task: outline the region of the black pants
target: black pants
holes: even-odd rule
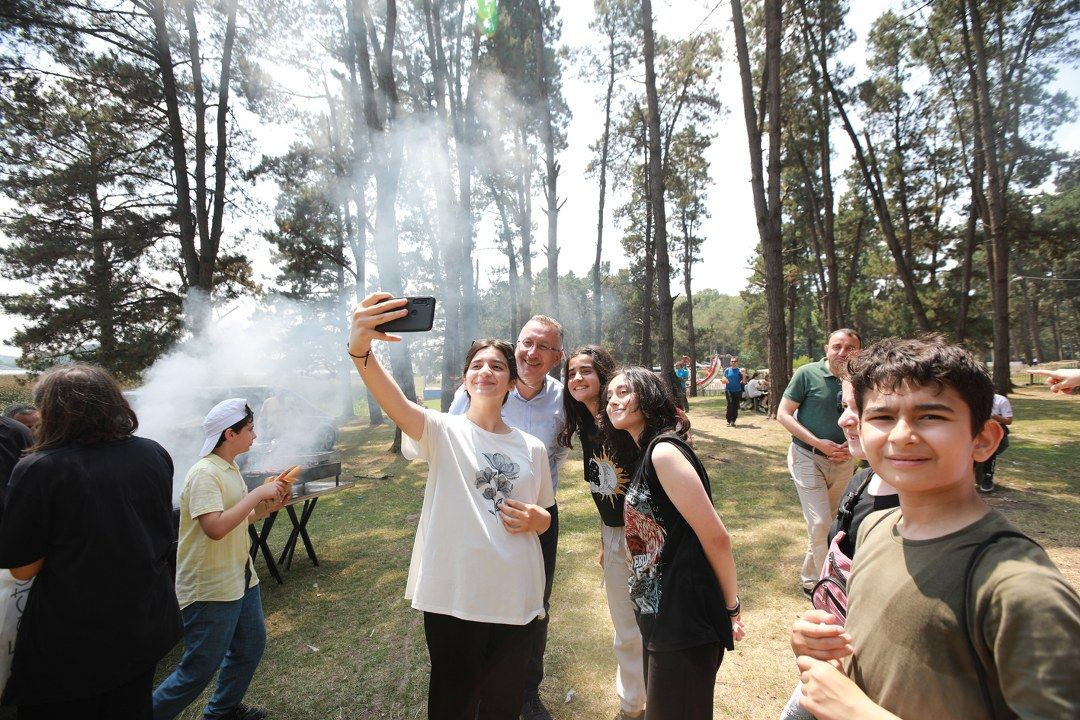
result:
[[[545,584],[543,598],[545,617],[534,621],[532,656],[529,661],[526,676],[526,697],[537,696],[544,673],[543,659],[546,649],[549,616],[549,605],[555,569],[559,530],[558,506],[555,505],[547,509],[551,516],[551,523],[547,531],[539,535],[545,574]]]
[[[447,615],[424,612],[424,625],[431,666],[428,700],[428,719],[433,720],[517,720],[523,704],[525,672],[532,643],[533,622],[522,626],[466,621]]]
[[[154,668],[151,667],[125,684],[94,697],[32,705],[19,705],[17,716],[19,720],[69,720],[73,718],[96,720],[150,720],[152,716],[152,705],[151,700],[153,688]]]
[[[728,423],[734,423],[738,417],[739,407],[743,393],[741,391],[725,391],[725,395],[727,404],[726,409],[726,418]]]
[[[976,465],[976,479],[977,483],[981,482],[983,478],[989,479],[993,483],[996,466],[996,458],[1009,447],[1009,441],[1008,430],[998,447],[989,459]]]
[[[713,696],[716,678],[725,650],[718,642],[674,651],[652,652],[645,648],[643,652],[643,667],[647,694],[645,720],[711,720],[713,716]]]

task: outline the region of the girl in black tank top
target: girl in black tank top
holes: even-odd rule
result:
[[[673,398],[660,378],[647,368],[630,367],[624,369],[609,382],[600,426],[617,465],[634,469],[624,504],[627,544],[632,558],[629,586],[644,644],[648,720],[712,718],[714,680],[725,651],[744,635],[736,572],[728,532],[713,508],[707,472],[686,440],[688,422],[678,414]]]

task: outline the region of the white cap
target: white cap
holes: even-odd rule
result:
[[[212,408],[203,421],[202,426],[204,434],[204,441],[199,456],[204,457],[211,453],[217,444],[218,439],[225,430],[243,419],[247,413],[247,401],[243,398],[232,398],[220,402]]]

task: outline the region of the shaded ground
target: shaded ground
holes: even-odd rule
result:
[[[259,560],[269,637],[266,655],[249,692],[249,699],[272,709],[274,718],[293,720],[425,717],[427,662],[421,617],[402,599],[413,535],[422,500],[425,466],[387,456],[391,431],[355,426],[344,429],[340,443],[346,458],[346,476],[357,476],[357,487],[322,499],[309,526],[322,564],[316,568],[299,553],[283,587],[275,584]],[[786,639],[790,621],[807,606],[798,589],[798,570],[804,550],[805,529],[784,461],[788,437],[776,422],[745,413],[738,428],[727,428],[723,421],[723,397],[692,400],[693,435],[711,476],[717,508],[733,534],[749,638],[725,658],[717,683],[715,718],[776,718],[797,676]],[[559,495],[561,533],[543,697],[557,719],[609,719],[616,711],[610,625],[597,562],[599,535],[595,508],[581,479],[580,453],[576,451],[564,468]],[[989,501],[1043,543],[1075,588],[1080,580],[1080,398],[1051,397],[1043,388],[1022,388],[1011,398],[1016,415],[1010,449],[998,460],[1000,489]],[[284,542],[285,522],[276,526],[271,543],[278,548]],[[162,663],[161,674],[176,664],[179,648]],[[199,718],[200,704],[180,717]]]

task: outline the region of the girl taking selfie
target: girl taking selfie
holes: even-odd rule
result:
[[[430,410],[409,401],[371,351],[373,341],[400,342],[400,337],[379,330],[380,324],[407,316],[406,300],[380,291],[368,296],[353,313],[348,348],[358,373],[380,407],[415,444],[417,456],[429,464],[428,474],[406,587],[406,598],[424,614],[424,628],[431,664],[428,700],[428,718],[516,720],[525,695],[525,673],[531,649],[531,624],[543,614],[544,573],[538,535],[549,527],[550,515],[542,508],[554,505],[546,448],[538,439],[505,425],[500,410],[517,375],[513,346],[500,340],[475,341],[464,358],[464,385],[471,402],[465,415],[453,416]]]

